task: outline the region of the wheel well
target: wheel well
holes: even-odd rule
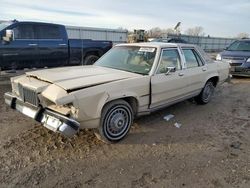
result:
[[[216,87],[218,83],[219,79],[219,77],[217,76],[215,76],[211,78],[207,81],[212,81],[213,85]]]
[[[136,116],[137,112],[138,102],[136,98],[132,97],[127,97],[125,98],[121,98],[124,100],[129,103],[132,108],[133,111]]]
[[[136,98],[134,97],[124,97],[126,98],[121,98],[110,101],[103,106],[103,108],[108,104],[111,102],[118,100],[123,100],[127,102],[131,107],[134,113],[135,116],[137,113],[138,102]]]
[[[98,51],[90,51],[86,53],[84,57],[85,58],[90,55],[95,55],[99,57],[100,57],[100,55]]]

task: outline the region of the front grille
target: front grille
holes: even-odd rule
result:
[[[35,91],[28,88],[24,87],[20,84],[18,84],[19,94],[21,98],[23,101],[24,102],[28,103],[32,105],[37,106],[39,105],[39,102],[37,94]]]
[[[241,66],[243,64],[241,63],[230,63],[230,66]]]
[[[244,61],[247,59],[243,57],[235,57],[227,56],[222,58],[225,60],[233,60],[240,61]]]

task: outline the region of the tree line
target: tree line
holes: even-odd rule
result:
[[[146,31],[148,39],[149,38],[158,38],[167,36],[169,34],[180,34],[180,31],[177,30],[177,31],[171,28],[164,29],[157,27],[155,27],[151,29],[147,31]],[[194,36],[208,36],[210,35],[206,35],[205,31],[204,33],[204,28],[200,26],[195,26],[197,27],[188,28],[183,34]],[[240,33],[236,36],[234,37],[239,38],[249,38],[250,36],[248,33],[241,32],[243,33]]]

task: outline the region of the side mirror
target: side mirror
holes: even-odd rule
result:
[[[6,33],[4,37],[3,35],[3,41],[6,43],[8,43],[12,41],[14,37],[14,33],[13,30],[6,30]]]
[[[165,68],[166,72],[165,75],[167,75],[171,72],[175,72],[176,71],[176,67],[167,67]]]

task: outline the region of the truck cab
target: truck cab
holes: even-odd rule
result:
[[[26,67],[30,68],[35,67],[45,67],[48,63],[54,66],[64,63],[66,64],[68,60],[68,40],[66,31],[64,26],[60,25],[54,24],[27,22],[12,22],[2,24],[3,29],[0,32],[1,37],[0,50],[0,65],[2,69],[9,68],[15,69],[21,67]],[[4,24],[7,26],[4,29]]]

